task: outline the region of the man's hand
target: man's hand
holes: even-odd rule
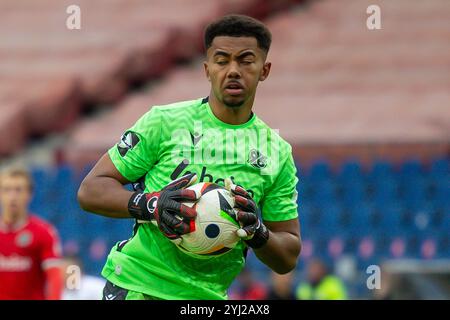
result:
[[[243,229],[239,229],[237,233],[239,237],[243,238],[247,245],[254,249],[260,248],[266,244],[269,238],[269,231],[260,219],[261,213],[258,207],[247,191],[243,188],[232,183],[231,179],[227,178],[225,180],[225,188],[233,194],[235,199],[235,206],[238,210],[237,215],[237,219]]]
[[[189,221],[195,219],[197,213],[194,209],[180,203],[184,201],[196,201],[201,196],[194,191],[185,189],[197,180],[196,174],[192,173],[171,182],[159,192],[146,193],[140,192],[135,192],[131,197],[128,204],[128,210],[131,216],[139,220],[150,221],[155,219],[161,232],[167,237],[172,240],[179,238],[182,235],[190,232]]]

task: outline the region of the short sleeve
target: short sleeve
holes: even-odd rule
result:
[[[58,265],[59,261],[61,257],[61,247],[60,243],[59,236],[55,228],[51,226],[47,226],[42,233],[41,238],[40,258],[42,267],[43,269],[47,269]]]
[[[266,190],[261,204],[262,210],[262,218],[266,221],[284,221],[294,219],[298,217],[297,204],[297,185],[298,179],[296,175],[296,169],[291,152],[285,161],[274,182],[270,188]]]
[[[110,157],[117,170],[129,181],[133,182],[147,173],[157,160],[159,149],[159,145],[161,133],[161,118],[157,109],[153,108],[144,115],[129,129],[124,132],[119,142],[108,151]]]

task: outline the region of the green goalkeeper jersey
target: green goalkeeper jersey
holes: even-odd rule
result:
[[[189,172],[197,172],[198,182],[213,182],[223,185],[224,178],[231,177],[232,181],[248,190],[260,207],[264,221],[284,221],[297,218],[297,181],[291,146],[254,114],[246,123],[239,125],[227,124],[218,119],[212,111],[207,98],[161,106],[154,106],[136,122],[134,126],[125,132],[120,142],[109,150],[109,156],[120,173],[132,183],[144,176],[146,192],[158,191],[171,181]],[[242,241],[233,249],[219,256],[195,256],[180,250],[151,223],[139,224],[131,238],[118,243],[112,248],[102,272],[103,276],[120,287],[162,299],[226,299],[228,288],[245,263],[246,244]]]

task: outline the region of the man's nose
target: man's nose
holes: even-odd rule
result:
[[[232,61],[229,66],[228,72],[227,75],[228,78],[238,79],[241,77],[241,73],[239,68],[239,64],[235,61]]]
[[[19,197],[20,193],[20,191],[16,190],[12,189],[14,190],[7,190],[9,191],[4,193],[7,194],[8,194],[11,199],[15,199]]]

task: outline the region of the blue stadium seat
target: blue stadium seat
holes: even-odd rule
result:
[[[375,211],[376,216],[375,221],[377,224],[376,229],[381,232],[395,233],[399,231],[401,227],[402,213],[401,207],[394,205],[388,205],[384,206],[379,206]]]
[[[366,188],[365,184],[361,181],[356,180],[351,182],[347,182],[341,185],[341,195],[340,200],[342,204],[346,207],[358,206],[360,203],[365,201],[366,197]]]
[[[111,240],[109,239],[122,240],[120,236],[113,233],[109,230],[108,226],[111,222],[110,223],[111,218],[109,218],[89,213],[86,219],[86,229],[91,230],[91,234],[88,238],[92,240],[98,237],[104,239]]]
[[[344,185],[348,183],[362,183],[363,179],[363,175],[360,163],[358,161],[354,160],[350,160],[350,161],[345,162],[341,167],[337,176],[337,180],[340,184]]]
[[[324,161],[319,161],[315,163],[314,163],[311,168],[307,176],[310,181],[319,182],[325,181],[330,179],[332,175],[331,170],[328,163]]]
[[[108,219],[105,221],[105,225],[108,231],[112,236],[109,238],[115,238],[117,242],[118,241],[130,238],[132,236],[133,232],[134,220],[132,219]]]
[[[314,226],[315,222],[317,226],[318,220],[318,219],[315,220],[313,216],[313,210],[312,210],[310,205],[305,204],[301,204],[300,206],[299,204],[298,211],[299,219],[301,226],[307,229]]]
[[[329,205],[337,202],[336,193],[336,187],[334,182],[328,181],[323,181],[318,183],[313,187],[309,196],[311,200],[313,205],[320,207]]]
[[[434,230],[438,232],[439,233],[445,233],[450,234],[450,205],[446,207],[445,207],[441,210],[442,209],[438,209],[431,214],[430,221],[431,226],[430,230]],[[437,223],[433,225],[433,220],[437,216],[438,221],[435,220],[434,222],[438,222]]]
[[[433,193],[431,195],[431,199],[436,205],[444,207],[450,205],[450,180],[446,180],[440,179],[435,183],[435,189]]]
[[[68,166],[61,166],[56,169],[54,173],[54,177],[52,182],[54,190],[57,190],[59,195],[65,199],[63,200],[72,199],[76,200],[76,196],[78,187],[75,174],[72,168]]]
[[[368,178],[371,183],[375,181],[382,180],[387,178],[391,178],[393,175],[393,170],[392,166],[389,162],[381,160],[377,160],[379,161],[375,161],[371,169],[368,174]]]
[[[372,193],[373,200],[381,206],[397,198],[397,194],[398,188],[397,182],[391,178],[387,177],[381,180],[376,180],[371,186],[373,189],[373,195]]]
[[[446,208],[441,208],[431,205],[430,204],[429,209],[425,209],[430,213],[430,227],[433,229],[439,229],[446,224],[449,219],[450,221],[450,207]]]
[[[437,239],[438,243],[438,254],[437,252],[438,258],[446,259],[450,259],[450,236],[447,229],[446,231],[439,234],[438,235]]]
[[[302,166],[300,162],[299,162],[294,159],[294,161],[296,169],[296,175],[299,180],[304,178],[303,177],[306,175],[306,171],[304,167],[305,166]]]
[[[77,235],[83,230],[80,228],[76,228],[69,217],[66,217],[58,216],[58,219],[55,220],[54,223],[61,235],[62,240],[64,241],[69,239],[73,239],[73,235]]]
[[[51,182],[51,171],[43,168],[35,167],[30,170],[30,172],[35,185],[33,197],[30,206],[30,210],[46,219],[51,219],[52,217],[53,206],[51,201],[48,201],[50,194],[54,192]]]
[[[436,159],[432,162],[430,171],[430,175],[434,177],[443,177],[441,176],[448,177],[450,174],[450,160],[447,158],[443,158],[439,159]]]
[[[405,230],[409,232],[416,232],[417,227],[416,223],[417,217],[418,214],[423,215],[425,211],[417,210],[417,208],[422,208],[420,207],[419,207],[411,209],[405,206],[401,207],[401,211],[400,216],[401,214],[400,223],[400,228],[401,230]],[[427,223],[427,220],[423,222]]]
[[[373,210],[367,203],[361,202],[356,206],[349,207],[346,211],[349,213],[347,228],[347,232],[352,234],[356,236],[362,236],[368,234],[375,226],[373,223]]]
[[[412,159],[404,161],[401,165],[400,170],[400,175],[403,177],[420,176],[422,175],[423,167],[421,163],[418,159]]]
[[[333,231],[333,232],[337,230],[339,228],[339,224],[342,216],[342,209],[337,205],[332,203],[325,206],[322,206],[320,210],[320,218],[318,226],[321,230]]]

